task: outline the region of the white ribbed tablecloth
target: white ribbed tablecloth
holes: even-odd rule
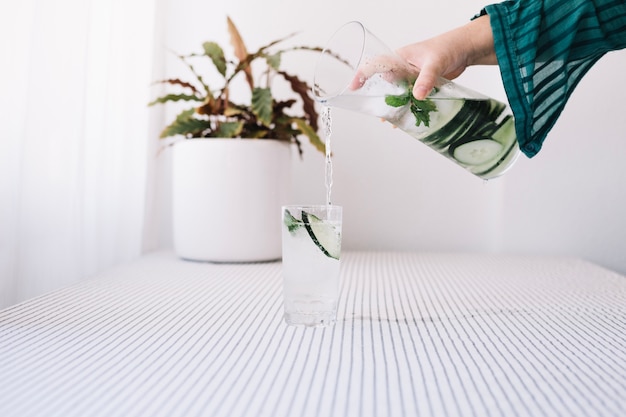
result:
[[[465,254],[348,252],[342,256],[342,287],[337,324],[329,329],[292,328],[282,322],[281,263],[233,265],[185,262],[168,253],[156,253],[110,271],[92,280],[42,296],[0,311],[0,416],[269,416],[341,416],[626,416],[626,278],[578,259]]]

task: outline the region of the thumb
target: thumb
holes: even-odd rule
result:
[[[413,94],[416,99],[421,100],[425,99],[435,86],[437,81],[438,77],[437,73],[428,67],[424,67],[419,73],[413,87]]]

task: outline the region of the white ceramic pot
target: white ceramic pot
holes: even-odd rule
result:
[[[281,257],[280,207],[288,202],[291,186],[291,154],[293,145],[282,141],[246,139],[188,139],[175,144],[173,151],[173,232],[175,251],[179,257],[190,260],[218,262],[251,262],[277,260]]]

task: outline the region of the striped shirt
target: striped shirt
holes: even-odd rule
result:
[[[520,147],[524,154],[531,157],[538,153],[544,140],[561,113],[568,99],[582,77],[606,52],[626,48],[626,0],[513,0],[487,6],[482,13],[490,16],[496,54],[507,96],[516,120],[516,130]]]

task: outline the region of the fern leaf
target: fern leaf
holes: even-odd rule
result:
[[[218,71],[222,76],[225,76],[227,68],[225,56],[223,49],[215,42],[206,42],[202,44],[206,56],[210,58]]]
[[[272,120],[272,97],[270,88],[255,88],[252,93],[251,106],[253,112],[259,121],[266,127],[270,127]]]

